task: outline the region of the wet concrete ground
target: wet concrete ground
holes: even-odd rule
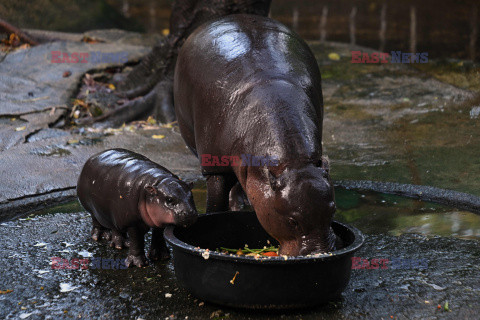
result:
[[[434,319],[475,319],[480,311],[478,300],[480,293],[480,226],[478,221],[469,240],[452,237],[453,229],[462,236],[469,227],[470,215],[436,205],[377,194],[365,194],[338,190],[339,211],[336,218],[348,222],[364,231],[367,235],[365,245],[354,256],[364,259],[389,259],[388,268],[370,269],[364,268],[352,270],[351,280],[341,299],[313,309],[295,311],[265,312],[234,309],[206,303],[192,296],[176,282],[172,261],[160,263],[141,269],[136,268],[109,270],[92,269],[82,270],[51,270],[51,257],[60,257],[67,260],[89,258],[124,259],[127,251],[118,251],[108,247],[105,243],[96,243],[89,238],[90,217],[76,202],[32,215],[26,218],[0,224],[0,266],[2,273],[0,284],[0,318],[13,319],[274,319]],[[442,224],[435,226],[424,218],[429,215],[446,217]],[[195,197],[202,211],[202,189],[197,189]],[[448,220],[455,213],[465,217]],[[464,227],[454,229],[455,221]],[[389,225],[400,225],[396,231]],[[411,220],[398,223],[401,218]],[[430,229],[425,229],[425,224],[430,224]],[[448,301],[448,311],[444,310]]]

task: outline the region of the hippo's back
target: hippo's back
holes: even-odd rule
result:
[[[142,194],[143,187],[148,184],[152,185],[166,177],[174,175],[163,167],[153,162],[141,155],[124,149],[110,149],[92,156],[84,165],[77,184],[77,195],[83,207],[94,215],[104,227],[121,229],[136,220],[141,220],[138,211],[139,198]]]
[[[298,145],[291,137],[291,128],[299,128],[299,135],[313,137],[314,145],[305,147],[310,150],[321,148],[321,130],[323,115],[323,102],[321,92],[321,78],[316,61],[309,47],[299,36],[279,22],[265,17],[252,15],[230,15],[218,20],[205,23],[194,31],[188,38],[180,50],[175,71],[174,88],[175,109],[181,132],[188,146],[199,154],[207,153],[211,154],[228,155],[243,153],[265,155],[273,153],[281,157],[278,150],[288,148],[284,143]]]

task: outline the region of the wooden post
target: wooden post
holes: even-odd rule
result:
[[[357,7],[355,6],[351,8],[353,9],[352,10],[350,14],[349,24],[350,30],[350,45],[352,45],[352,46],[356,44],[356,40],[355,35],[356,32],[355,19],[357,11]]]
[[[127,0],[123,0],[122,9],[123,15],[128,18],[130,17],[129,6],[129,1]]]
[[[298,8],[296,7],[293,8],[293,13],[292,20],[293,30],[296,32],[298,32],[298,21],[299,15]]]
[[[150,18],[150,28],[152,32],[155,32],[156,30],[156,20],[157,22],[156,13],[156,1],[152,0],[150,2],[149,12]]]
[[[470,59],[475,62],[476,56],[476,43],[478,35],[478,9],[477,5],[473,5],[472,9],[471,22],[470,44],[469,47]]]
[[[322,42],[322,43],[326,41],[326,37],[327,33],[326,29],[327,21],[328,10],[328,6],[323,6],[322,11],[322,13],[320,21],[320,42]]]
[[[379,33],[380,43],[379,51],[384,53],[386,40],[386,35],[387,23],[386,18],[387,4],[383,3],[381,10],[380,17],[380,29]]]
[[[416,46],[417,42],[416,35],[416,25],[417,21],[416,16],[416,10],[415,6],[411,6],[410,9],[410,51],[411,53],[415,53],[416,51]]]

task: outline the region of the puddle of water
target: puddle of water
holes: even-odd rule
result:
[[[383,111],[373,107],[347,105],[345,111],[338,107],[326,110],[325,152],[330,158],[332,176],[333,180],[362,180],[387,181],[414,184],[427,185],[480,195],[480,150],[479,119],[471,116],[471,111],[479,102],[474,100],[468,103],[433,109],[423,113],[415,113],[420,107],[408,106],[393,108],[387,108]],[[392,121],[389,117],[396,112],[405,112]]]
[[[480,240],[480,216],[469,212],[457,210],[440,205],[397,196],[378,193],[362,193],[350,190],[336,189],[337,211],[335,219],[353,225],[366,234],[390,234],[396,236],[407,233],[421,234],[427,236],[437,235],[441,236]]]

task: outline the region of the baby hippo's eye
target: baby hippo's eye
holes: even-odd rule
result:
[[[175,203],[175,199],[171,197],[166,197],[165,201],[166,201],[167,204],[172,205]]]
[[[290,217],[289,219],[288,217],[288,222],[293,228],[297,228],[298,227],[298,223],[295,219]]]

